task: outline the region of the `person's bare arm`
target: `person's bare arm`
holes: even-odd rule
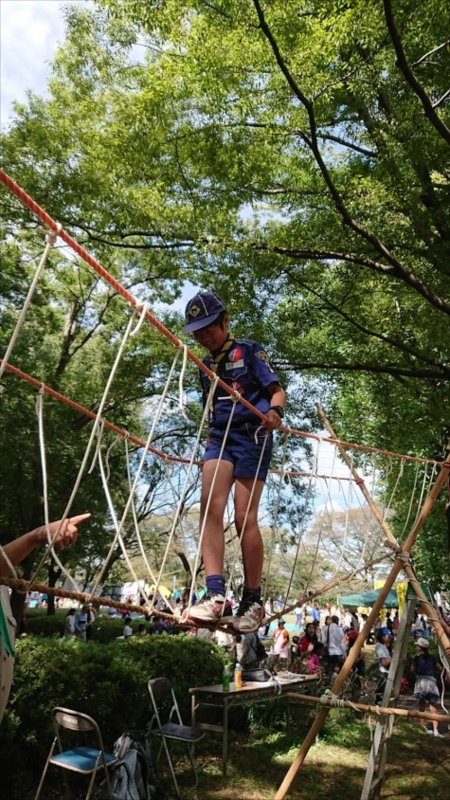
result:
[[[286,395],[284,390],[279,383],[273,382],[266,387],[266,390],[270,396],[271,400],[271,406],[279,406],[284,409],[286,399]],[[276,412],[278,411],[269,409],[266,414],[268,421],[263,423],[263,427],[270,431],[279,428],[282,424],[281,416]]]
[[[6,576],[9,571],[9,567],[8,562],[2,554],[5,553],[10,563],[15,566],[25,559],[36,547],[44,545],[48,543],[47,532],[46,526],[43,525],[21,536],[5,545],[0,553],[0,576]],[[61,550],[67,546],[74,544],[77,538],[78,532],[77,526],[91,517],[90,513],[86,513],[66,519],[62,524],[60,519],[49,524],[50,536],[53,537],[61,524],[61,526],[59,532],[54,544],[57,548]]]
[[[447,636],[448,637],[450,638],[450,627],[443,617],[439,609],[440,608],[435,607],[436,612],[439,620],[443,629]],[[445,650],[447,658],[450,659],[450,646],[445,649]]]

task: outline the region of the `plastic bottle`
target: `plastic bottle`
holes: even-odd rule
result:
[[[234,686],[235,690],[238,690],[242,688],[242,668],[240,664],[236,664],[235,670],[234,673]]]
[[[225,665],[223,672],[222,679],[222,688],[224,693],[230,691],[230,671],[228,665]]]

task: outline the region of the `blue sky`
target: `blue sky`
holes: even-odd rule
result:
[[[57,46],[64,39],[64,27],[62,9],[68,3],[63,0],[0,0],[0,72],[1,106],[0,112],[2,125],[7,124],[13,112],[12,105],[15,100],[24,101],[26,89],[32,89],[40,94],[44,93],[46,81],[49,74],[49,63],[55,54]],[[86,0],[69,0],[73,2],[85,4]]]

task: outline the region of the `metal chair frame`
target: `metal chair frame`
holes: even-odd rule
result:
[[[106,753],[104,748],[100,729],[94,719],[84,713],[61,707],[55,707],[52,712],[55,735],[44,768],[34,800],[38,800],[48,768],[50,764],[68,770],[91,776],[91,778],[85,800],[89,800],[92,792],[96,775],[99,768],[104,770],[108,795],[112,799],[111,785],[109,775],[109,768],[118,762],[118,758],[111,754]],[[60,732],[60,728],[81,732],[94,731],[97,748],[89,748],[84,746],[74,747],[63,750]],[[87,762],[83,767],[69,762],[72,759],[82,758]],[[64,774],[66,793],[70,797],[70,792],[66,774]],[[54,756],[56,746],[58,744],[59,752]]]
[[[191,791],[198,786],[198,777],[193,756],[194,745],[205,736],[205,731],[197,726],[187,726],[183,725],[176,697],[170,681],[166,678],[157,678],[148,680],[148,687],[153,708],[153,714],[149,726],[149,733],[159,737],[161,741],[157,759],[159,760],[162,748],[164,748],[177,795],[181,799],[181,795],[176,778],[175,772],[168,745],[167,739],[186,743],[190,761],[192,766],[195,778],[195,783]],[[170,697],[171,708],[166,722],[162,722],[160,712],[160,705]]]

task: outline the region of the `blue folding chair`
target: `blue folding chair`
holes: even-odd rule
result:
[[[107,790],[110,798],[112,799],[111,787],[108,770],[118,760],[116,756],[105,752],[99,727],[94,719],[83,713],[56,706],[53,710],[53,722],[55,730],[55,735],[44,768],[36,795],[34,800],[38,800],[49,765],[53,765],[63,769],[83,774],[91,777],[85,800],[89,800],[93,789],[96,776],[98,769],[104,770]],[[95,747],[80,745],[64,750],[61,738],[61,728],[82,733],[91,731],[92,743]],[[66,773],[64,776],[67,794],[70,794]],[[56,745],[60,751],[55,754]]]

